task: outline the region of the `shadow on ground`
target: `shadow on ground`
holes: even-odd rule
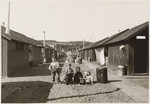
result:
[[[8,76],[11,77],[20,77],[33,76],[48,76],[46,75],[50,76],[51,75],[51,71],[48,69],[49,65],[48,63],[47,65],[32,67],[30,67],[21,71],[17,71],[17,72],[11,75]]]
[[[100,92],[89,94],[78,95],[70,96],[63,97],[53,98],[49,99],[49,101],[56,100],[60,99],[69,98],[81,97],[93,95],[104,94],[112,93],[113,92],[120,90],[120,88],[117,88],[116,90],[105,92]]]
[[[28,67],[28,68],[21,71],[18,71],[8,76],[11,77],[19,77],[34,76],[51,76],[51,72],[48,68],[50,64],[51,63],[44,63],[46,64],[42,64],[44,65],[42,66]],[[62,69],[62,68],[64,64],[64,62],[66,58],[65,56],[64,58],[62,58],[58,60],[59,62],[60,68],[58,70],[60,74]]]
[[[113,82],[122,82],[122,80],[109,80],[108,83]]]
[[[30,81],[32,82],[17,82],[5,83],[3,87],[2,87],[2,98],[3,98],[2,101],[2,103],[45,103],[47,100],[47,98],[50,92],[50,90],[53,86],[53,84],[52,83],[42,82],[40,81],[34,82]],[[9,87],[9,89],[13,89],[14,87],[18,88],[12,93],[14,94],[11,94],[7,97],[5,98],[3,96],[5,96],[6,92],[8,91],[6,91]]]

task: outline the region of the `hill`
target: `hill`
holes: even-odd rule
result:
[[[61,46],[64,50],[65,52],[68,51],[75,50],[77,49],[75,48],[80,49],[83,47],[83,41],[74,41],[64,42],[53,40],[46,40],[46,44],[51,45],[57,45]],[[85,46],[90,44],[93,42],[85,41]],[[44,41],[42,40],[38,40],[42,42]]]

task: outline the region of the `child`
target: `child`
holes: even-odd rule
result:
[[[63,83],[65,81],[67,85],[69,81],[70,83],[73,83],[71,82],[72,81],[72,78],[74,73],[73,73],[73,69],[71,68],[71,64],[68,64],[66,71],[65,71],[65,75],[63,75],[62,79],[61,79],[61,83]],[[66,80],[66,81],[65,81]]]
[[[68,58],[65,63],[65,66],[69,66],[67,65],[71,64]]]
[[[83,76],[81,72],[80,73],[81,68],[80,67],[76,67],[76,72],[74,76],[74,84],[79,84],[80,82],[80,78],[83,78]]]
[[[59,83],[60,81],[60,74],[58,73],[59,63],[55,60],[57,59],[53,57],[52,60],[52,62],[49,67],[49,70],[51,70],[51,73],[53,77],[53,84],[55,83],[55,79],[56,73],[58,77],[57,80]]]
[[[88,84],[93,84],[93,78],[90,71],[86,71],[88,72],[85,72],[85,83]]]
[[[73,77],[73,73],[74,74],[72,69],[68,69],[66,75],[66,80],[65,81],[66,85],[71,84],[73,84],[73,79],[72,81]]]
[[[65,63],[68,65],[69,63],[69,59],[67,59]]]

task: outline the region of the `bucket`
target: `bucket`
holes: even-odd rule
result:
[[[46,62],[46,58],[44,58],[44,64]]]
[[[88,61],[90,62],[91,61],[91,57],[88,57]]]
[[[118,65],[118,76],[123,76],[124,75],[124,71],[125,67],[122,65]]]

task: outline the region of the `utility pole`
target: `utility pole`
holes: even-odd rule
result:
[[[92,38],[90,36],[90,40],[92,43]]]
[[[44,37],[43,44],[44,48],[43,49],[43,63],[46,62],[45,53],[45,47],[46,49],[45,44],[45,30],[44,32]]]
[[[10,26],[9,28],[10,22],[10,0],[9,0],[8,9],[8,24],[6,29],[6,33],[10,35]]]
[[[83,49],[85,46],[85,40],[84,38],[83,45]]]
[[[43,45],[45,48],[45,30],[44,33],[44,38]]]

